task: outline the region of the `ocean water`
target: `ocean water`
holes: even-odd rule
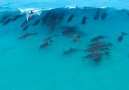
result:
[[[82,6],[95,7],[113,7],[119,9],[124,9],[122,8],[126,9],[128,8],[129,10],[129,7],[128,0],[100,0],[102,1],[98,0],[80,0],[82,1],[78,0],[74,0],[74,2],[71,0],[25,0],[27,1],[23,0],[0,0],[0,7],[4,7],[8,8],[6,7],[17,8],[22,7],[27,8],[31,8],[29,7],[34,8],[41,7],[39,8],[48,7],[46,8],[54,7],[58,7],[73,6],[77,6],[84,7]]]
[[[10,0],[1,0],[0,3],[1,7],[0,14],[0,90],[129,90],[129,41],[128,43],[129,35],[129,16],[128,5],[123,3],[124,1],[119,1],[118,5],[112,6],[113,2],[118,2],[116,1],[112,1],[111,0],[112,4],[107,1],[109,0],[104,0],[99,4],[91,3],[91,1],[83,4],[83,6],[87,5],[91,7],[65,7],[71,5],[79,6],[80,4],[75,0],[76,2],[69,1],[65,0],[65,4],[60,1],[56,2],[57,0],[48,1],[44,0],[40,1],[35,1],[31,0],[23,2],[23,0],[20,0],[21,4],[16,1]],[[107,46],[97,46],[96,44],[101,43]],[[91,46],[94,51],[91,52],[88,50]],[[125,4],[125,7],[119,5]],[[95,44],[94,48],[90,45],[92,45]],[[87,55],[91,55],[92,53],[92,57]],[[83,2],[86,0],[81,0]],[[97,39],[92,39],[97,37]],[[96,51],[95,49],[100,49]],[[43,3],[43,6],[40,4]],[[107,8],[107,6],[111,6]],[[31,14],[32,10],[33,14]],[[118,8],[116,7],[121,6]],[[30,15],[32,16],[29,18]]]

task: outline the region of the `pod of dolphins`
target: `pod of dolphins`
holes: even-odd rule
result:
[[[61,22],[62,22],[65,16],[68,15],[68,17],[66,21],[66,23],[69,23],[73,21],[75,16],[79,16],[74,13],[69,14],[69,12],[68,11],[64,9],[64,10],[53,9],[46,12],[44,16],[36,20],[32,25],[33,26],[35,26],[39,24],[43,25],[43,24],[48,26],[50,28],[50,32],[53,33],[55,32],[56,34],[52,36],[48,37],[45,38],[39,47],[39,49],[42,49],[47,47],[50,46],[53,41],[52,39],[55,37],[62,36],[67,37],[67,36],[73,39],[72,43],[77,43],[82,36],[83,38],[82,33],[84,32],[79,32],[78,27],[76,26],[66,26],[59,28],[62,29],[62,34],[60,35],[56,32],[55,31],[57,25]],[[102,42],[101,40],[105,39],[106,38],[110,38],[107,36],[98,35],[98,36],[92,38],[90,42],[91,44],[87,46],[87,49],[83,50],[82,50],[75,48],[71,47],[67,50],[63,52],[63,55],[66,55],[81,51],[86,52],[89,54],[85,56],[82,56],[82,58],[88,58],[94,60],[96,62],[100,61],[104,56],[108,57],[111,56],[110,53],[110,48],[112,45],[112,43],[110,42]],[[9,19],[9,15],[5,15],[1,18],[0,23],[4,26],[8,24],[12,21],[13,22],[22,17],[24,17],[24,15],[22,14],[18,14],[14,16],[10,18]],[[33,20],[34,14],[32,10],[31,13],[29,15],[27,20],[23,20],[25,21],[21,24],[22,30],[23,32],[27,31],[27,30],[30,26],[31,25],[27,23]],[[94,20],[98,20],[100,18],[102,21],[106,19],[107,15],[107,12],[99,13],[102,11],[99,9],[97,9],[95,14],[93,18]],[[23,40],[31,36],[37,35],[39,33],[26,33],[17,38],[20,40]],[[128,35],[127,33],[123,32],[122,31],[120,36],[118,36],[118,42],[122,42],[124,36]],[[80,22],[80,24],[84,25],[87,24],[87,17],[85,16],[83,16]]]

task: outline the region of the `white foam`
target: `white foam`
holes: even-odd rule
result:
[[[42,10],[46,11],[47,10],[51,10],[55,8],[43,8]]]
[[[18,8],[20,12],[21,10],[21,13],[31,13],[29,12],[33,11],[33,13],[37,14],[41,13],[41,9],[31,8],[21,9],[23,8]]]
[[[28,18],[33,16],[34,15],[40,15],[42,10],[42,9],[31,8],[21,9],[23,8],[18,8],[20,12],[21,10],[21,13],[26,13],[27,15],[26,16],[28,22]],[[33,11],[33,14],[31,14],[31,11]]]
[[[67,6],[65,8],[73,9],[78,7],[76,6]]]
[[[104,7],[100,7],[98,8],[105,9],[109,7],[104,6],[106,7],[102,6]]]

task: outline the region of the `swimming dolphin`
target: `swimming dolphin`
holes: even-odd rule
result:
[[[51,11],[48,11],[46,15],[42,17],[42,24],[46,23],[51,15]]]
[[[6,15],[4,15],[0,21],[0,23],[1,23],[9,17]]]
[[[93,52],[105,50],[109,50],[108,47],[91,47],[86,50],[84,51]]]
[[[95,16],[94,15],[94,20],[97,20],[99,18],[100,14],[100,9],[98,9]]]
[[[67,23],[71,22],[73,18],[75,15],[73,14],[71,14],[67,21]]]
[[[104,38],[108,36],[100,36],[100,35],[96,37],[92,39],[91,38],[91,42],[99,41],[99,40]]]
[[[3,26],[4,25],[8,24],[11,20],[11,18],[7,19],[7,20],[3,22]]]
[[[40,45],[40,49],[47,47],[49,44],[50,46],[49,42],[46,42]]]
[[[107,14],[106,12],[101,15],[101,19],[104,20],[106,18]]]
[[[124,34],[125,35],[129,35],[127,33],[123,32],[121,32],[122,35],[118,37],[118,41],[121,42],[122,42]]]
[[[34,14],[32,10],[31,9],[31,13],[29,14]]]
[[[104,53],[106,54],[104,55],[111,56],[109,51],[105,51]]]
[[[74,38],[73,42],[78,42],[78,41],[80,38],[80,36],[78,35]]]
[[[26,20],[22,23],[21,27],[28,25],[27,24],[27,20]]]
[[[82,20],[82,22],[80,23],[85,24],[86,22],[86,17],[83,17]]]
[[[103,54],[95,52],[96,53],[92,53],[88,55],[87,55],[84,57],[82,58],[90,58],[95,60],[96,61],[100,61],[103,55]]]
[[[51,36],[43,40],[43,42],[49,42],[49,41],[53,42],[51,39],[56,36],[59,36],[56,34],[53,36]]]
[[[24,31],[30,26],[28,25],[24,27],[23,30]]]
[[[32,26],[34,26],[38,24],[39,22],[40,24],[40,19],[39,19],[35,21]]]
[[[35,13],[31,10],[30,14],[27,15],[27,21],[29,21],[32,17],[34,14]]]
[[[55,26],[57,21],[55,20],[54,20],[50,22],[48,26],[49,26],[50,29],[54,29],[54,25]]]
[[[108,42],[110,43],[98,42],[90,45],[89,46],[90,48],[93,47],[91,48],[96,47],[105,47],[112,46],[112,43]]]
[[[90,58],[96,61],[96,62],[100,61],[103,56],[105,55],[110,56],[109,53],[109,52],[100,53],[98,52],[94,52],[90,54],[83,57],[84,58]]]
[[[74,33],[77,28],[78,27],[68,27],[70,26],[64,28],[63,35],[69,34],[70,33]]]
[[[58,18],[61,22],[62,18],[63,20],[66,14],[65,13],[61,13]]]
[[[18,38],[18,39],[22,40],[28,37],[33,35],[37,35],[37,33],[32,33],[34,34],[28,33],[27,33],[23,35]]]
[[[12,21],[14,21],[21,17],[22,17],[21,13],[20,15],[17,15],[12,18]]]

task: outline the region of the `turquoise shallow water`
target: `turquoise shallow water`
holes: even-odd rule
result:
[[[87,8],[89,7],[81,9],[79,8],[72,9],[66,8],[61,8],[53,10],[40,10],[43,11],[39,14],[33,15],[31,19],[27,23],[28,27],[24,32],[23,29],[25,26],[21,27],[22,23],[26,20],[26,14],[31,12],[23,13],[19,11],[8,11],[0,13],[0,19],[1,21],[6,14],[8,18],[0,22],[0,90],[129,90],[129,70],[128,72],[129,65],[129,47],[128,49],[129,44],[128,40],[129,36],[125,35],[120,43],[117,38],[120,37],[122,32],[129,34],[128,25],[129,27],[129,19],[128,10],[119,10],[111,8],[99,8],[101,9],[93,8]],[[92,44],[91,39],[99,35],[104,36],[108,36],[108,38],[105,38],[99,41],[104,42],[110,42],[113,44],[109,48],[110,56],[103,55],[100,61],[96,62],[94,59],[84,58],[83,57],[91,53],[85,51],[88,47],[88,45]],[[51,36],[55,35],[56,33],[58,36],[53,37],[51,42],[49,46],[44,48],[40,48],[40,45],[43,44],[43,40]],[[23,15],[23,16],[14,21],[11,21],[4,26],[3,24],[7,19],[11,18],[11,20],[14,16],[19,14]],[[65,36],[62,32],[68,27],[66,26],[72,27],[76,27],[75,31],[72,31],[72,35],[67,32]],[[50,26],[51,22],[59,18],[59,16],[63,11],[64,17],[61,19],[59,19],[58,23],[54,24],[51,29]],[[32,35],[22,40],[17,38],[27,33],[31,34],[36,33],[38,35]],[[64,55],[63,52],[68,50],[72,47],[78,49],[67,55]],[[42,23],[43,18],[47,12],[52,12],[45,18],[48,18],[47,22]],[[78,42],[73,42],[73,38],[77,35],[81,36]],[[97,20],[93,20],[98,10],[99,10],[99,16]],[[75,15],[71,21],[72,22],[67,22],[71,14]],[[86,23],[82,26],[82,18],[86,16]],[[37,25],[33,26],[34,22],[39,19],[41,20]],[[101,16],[105,13],[107,13],[103,21]],[[53,27],[55,31],[51,32]],[[55,13],[55,12],[59,12],[60,14]]]
[[[34,8],[41,8],[45,7],[49,8],[51,7],[53,8],[58,7],[73,6],[77,6],[84,7],[82,6],[95,7],[111,7],[119,9],[124,9],[122,8],[127,9],[129,9],[129,3],[128,5],[129,0],[100,0],[102,1],[98,0],[74,0],[74,2],[71,0],[0,0],[0,7],[6,7],[7,9],[7,7],[11,8],[9,7],[14,8],[22,8],[20,7],[25,8],[31,8],[29,7]]]

